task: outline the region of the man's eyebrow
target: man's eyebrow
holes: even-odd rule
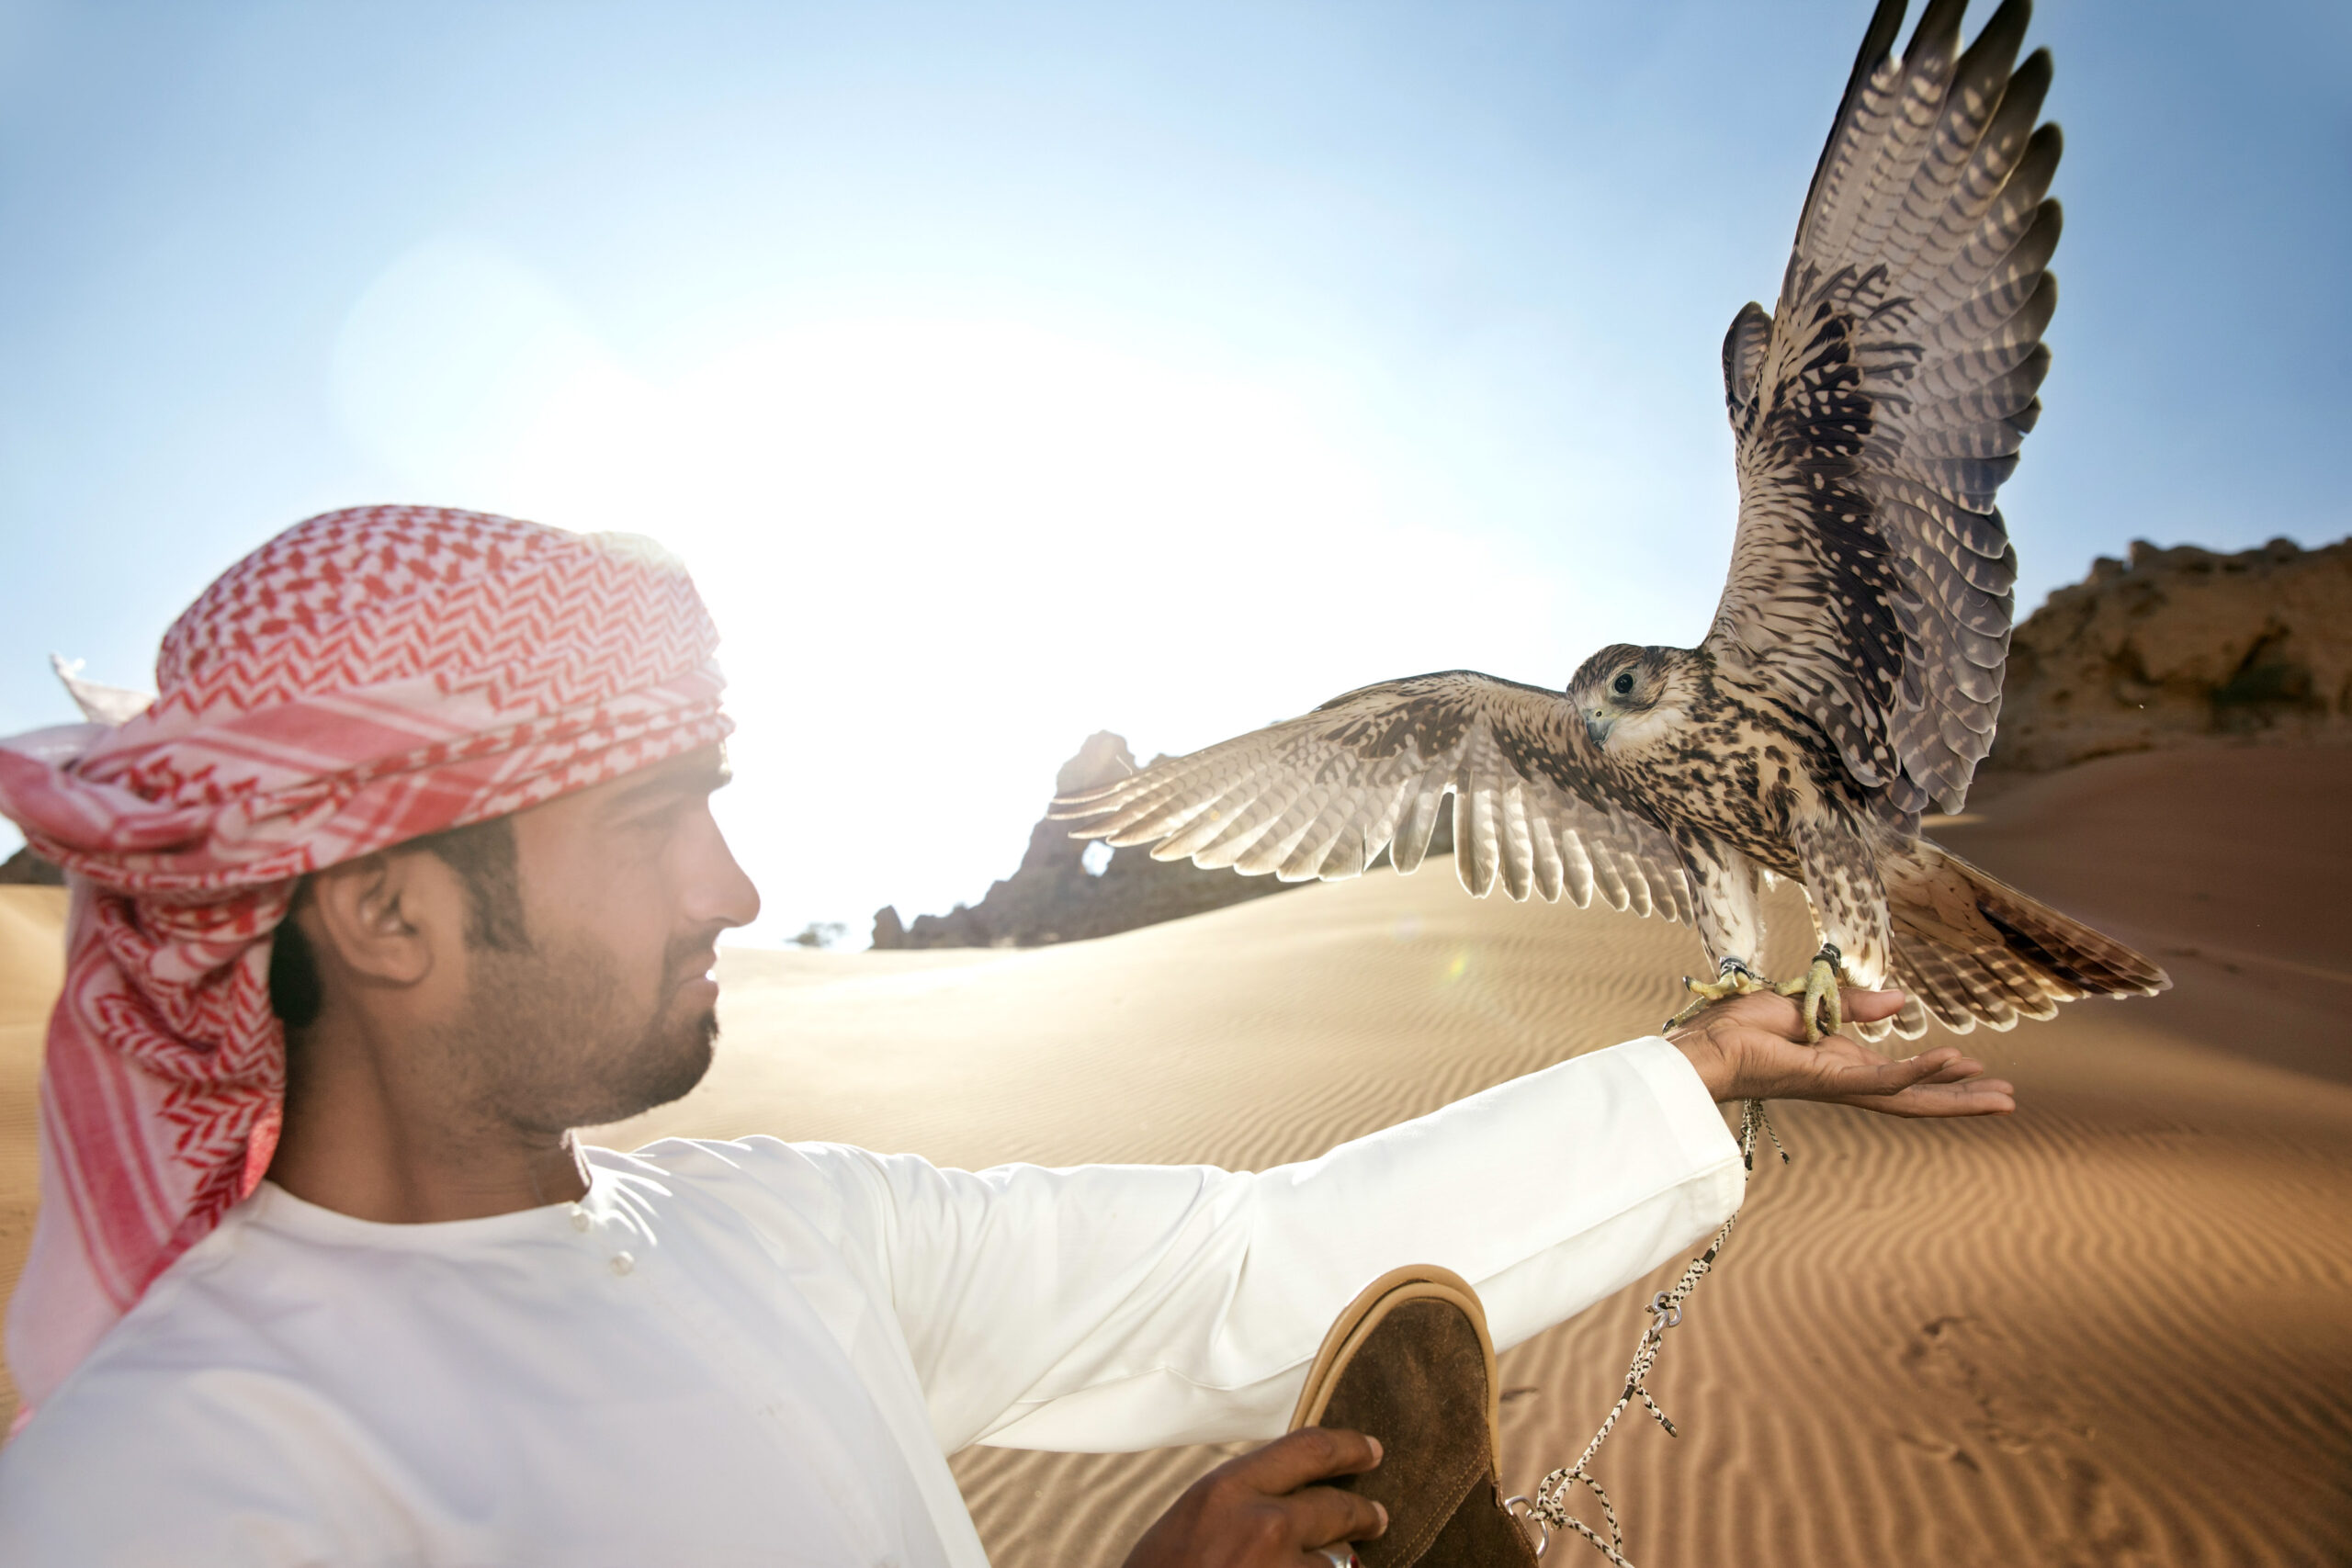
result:
[[[727,786],[732,780],[731,769],[722,761],[691,769],[653,769],[616,794],[611,800],[615,809],[626,809],[655,798],[671,795],[707,795]]]

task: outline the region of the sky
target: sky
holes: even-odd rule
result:
[[[73,717],[46,662],[60,652],[100,682],[147,687],[160,632],[212,576],[281,527],[343,504],[424,502],[656,536],[687,560],[718,619],[738,732],[720,819],[766,899],[757,940],[969,902],[1014,866],[1060,762],[1103,728],[1148,756],[1193,750],[1379,679],[1460,666],[1555,685],[1604,642],[1692,643],[1720,592],[1736,502],[1717,356],[1736,307],[1773,299],[1800,203],[1870,8],[1865,0],[1194,1],[1182,6],[707,3],[0,4],[0,734]],[[2352,6],[2288,1],[2047,0],[2031,38],[2054,51],[2066,221],[2045,414],[2002,502],[2021,558],[2019,615],[2134,537],[2229,548],[2352,532],[2340,477],[2352,396]]]

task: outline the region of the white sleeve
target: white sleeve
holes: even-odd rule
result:
[[[1699,1078],[1675,1047],[1654,1037],[1577,1058],[1337,1148],[1320,1158],[1251,1174],[1179,1167],[1000,1168],[978,1173],[940,1170],[917,1158],[808,1148],[865,1222],[944,1447],[978,1441],[1011,1447],[1103,1451],[1275,1436],[1285,1423],[1310,1359],[1336,1314],[1374,1276],[1405,1263],[1442,1263],[1478,1287],[1499,1348],[1518,1342],[1623,1287],[1721,1224],[1739,1204],[1744,1178],[1736,1146]]]

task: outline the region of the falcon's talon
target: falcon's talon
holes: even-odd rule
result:
[[[1663,1029],[1671,1030],[1688,1022],[1706,1007],[1717,1001],[1770,988],[1769,985],[1736,957],[1726,957],[1720,962],[1718,980],[1705,983],[1689,976],[1680,976],[1682,986],[1693,994],[1693,999],[1667,1021]]]
[[[1772,987],[1781,995],[1799,998],[1800,1011],[1806,1032],[1808,1044],[1817,1044],[1823,1038],[1842,1029],[1844,1021],[1840,993],[1842,982],[1842,953],[1836,944],[1826,942],[1811,963],[1804,976]]]

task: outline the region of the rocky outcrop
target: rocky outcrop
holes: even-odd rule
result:
[[[1985,769],[2039,773],[2112,753],[2196,744],[2352,742],[2352,539],[2310,550],[2280,538],[2258,549],[2226,556],[2190,546],[2164,549],[2134,541],[2125,560],[2099,558],[2085,582],[2055,592],[2013,635],[1996,742]]]
[[[1269,875],[1247,876],[1227,869],[1202,870],[1187,861],[1156,862],[1146,846],[1114,849],[1069,838],[1069,822],[1047,818],[1035,824],[1021,865],[1010,878],[995,882],[978,906],[957,905],[946,915],[919,915],[908,925],[892,905],[876,911],[872,944],[875,949],[1041,945],[1112,934],[1274,894],[1295,886]],[[1098,731],[1057,773],[1055,793],[1060,796],[1124,776],[1136,766],[1122,737]],[[1427,856],[1442,860],[1452,854],[1452,814],[1444,812],[1431,839]],[[1385,850],[1374,866],[1388,863]]]
[[[1198,869],[1186,861],[1155,862],[1145,846],[1093,852],[1098,871],[1087,864],[1089,843],[1069,837],[1069,823],[1047,818],[1036,823],[1018,870],[994,884],[978,906],[958,905],[946,915],[921,915],[904,925],[895,907],[885,907],[875,918],[873,944],[876,949],[1041,945],[1106,935],[1274,894],[1291,886],[1272,877]],[[1134,761],[1122,737],[1104,731],[1091,737],[1057,775],[1055,793],[1063,795],[1134,772]]]
[[[28,847],[20,849],[0,864],[0,885],[62,886],[65,878],[59,867],[41,857]]]

